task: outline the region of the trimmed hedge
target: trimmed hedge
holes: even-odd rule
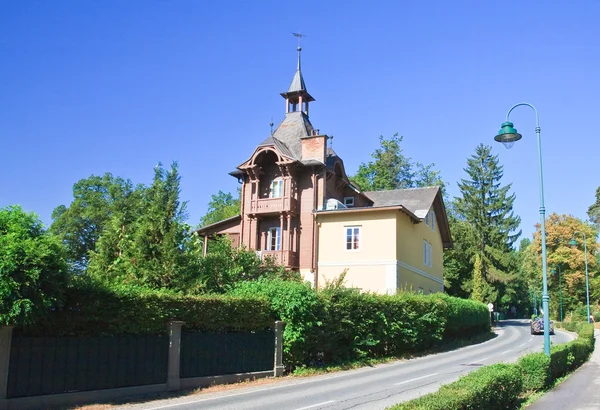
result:
[[[166,323],[170,320],[184,321],[186,329],[191,329],[215,332],[227,332],[260,330],[271,327],[274,321],[268,301],[257,297],[209,296],[185,296],[169,292],[154,291],[131,287],[120,287],[109,289],[99,285],[87,285],[67,289],[63,307],[52,312],[43,321],[17,330],[28,335],[61,336],[109,335],[126,334],[166,334]]]
[[[465,376],[455,382],[441,387],[438,391],[407,402],[396,405],[390,408],[394,410],[419,410],[512,409],[523,392],[544,390],[551,385],[554,380],[567,374],[583,364],[589,357],[594,348],[594,327],[585,323],[580,323],[576,326],[579,330],[579,337],[571,342],[551,347],[551,353],[550,358],[543,353],[531,353],[520,358],[516,364],[498,364],[484,367]]]
[[[500,410],[514,408],[523,387],[523,380],[520,369],[517,365],[501,363],[481,368],[462,377],[455,382],[442,386],[438,391],[407,402],[395,405],[389,408],[395,410],[452,410],[475,409]]]
[[[480,303],[438,294],[418,295],[411,292],[403,292],[393,296],[369,294],[359,294],[356,290],[334,287],[317,292],[308,285],[276,279],[260,279],[256,281],[238,283],[228,294],[238,296],[262,296],[270,300],[274,316],[286,323],[284,334],[284,361],[288,366],[317,365],[337,363],[359,359],[401,355],[407,353],[424,351],[442,342],[460,338],[466,338],[489,330],[489,316],[486,306]]]
[[[520,358],[517,363],[522,370],[523,378],[523,387],[525,391],[539,391],[548,387],[552,379],[552,376],[550,370],[551,359],[544,353],[531,353]]]

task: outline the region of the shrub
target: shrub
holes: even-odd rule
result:
[[[298,366],[316,358],[319,350],[317,334],[317,328],[322,325],[323,309],[322,301],[318,298],[317,294],[308,284],[297,282],[292,282],[279,279],[272,279],[262,278],[255,281],[237,283],[230,292],[231,296],[252,297],[261,296],[269,301],[273,316],[285,322],[285,327],[283,337],[284,341],[283,352],[285,365]]]
[[[442,294],[436,294],[435,297],[439,298],[445,302],[448,306],[447,311],[447,320],[444,332],[444,340],[450,340],[456,338],[463,338],[468,337],[489,331],[490,327],[490,317],[488,307],[482,303],[472,300],[453,297]]]
[[[496,364],[491,366],[487,366],[461,377],[458,381],[442,386],[438,391],[404,403],[393,406],[392,410],[454,410],[473,409],[500,410],[513,408],[522,390],[523,384],[520,368],[513,364]]]
[[[550,358],[544,353],[532,353],[524,356],[518,360],[518,364],[522,371],[523,379],[523,388],[527,391],[538,391],[547,387],[551,381],[550,364]]]
[[[257,297],[238,297],[218,295],[200,296],[187,296],[167,291],[156,291],[132,286],[114,285],[109,289],[103,285],[95,283],[79,283],[66,291],[64,306],[52,312],[45,320],[21,329],[25,334],[54,336],[63,335],[74,336],[93,335],[140,334],[158,334],[166,332],[166,323],[170,320],[185,321],[185,328],[214,332],[227,332],[261,330],[272,326],[273,320],[268,301]]]
[[[67,267],[64,248],[59,241],[44,230],[42,223],[35,214],[24,212],[18,205],[4,208],[0,208],[0,325],[31,323],[43,317],[60,303],[66,285],[67,273]]]

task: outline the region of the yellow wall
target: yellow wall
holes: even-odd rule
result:
[[[318,262],[319,286],[324,286],[326,281],[330,281],[341,274],[344,269],[348,269],[346,277],[346,286],[359,288],[363,290],[383,293],[387,293],[389,277],[396,275],[396,248],[395,244],[396,218],[397,211],[370,212],[326,213],[318,215]],[[360,243],[359,250],[346,250],[346,230],[347,226],[360,226]]]
[[[412,287],[414,291],[418,291],[420,286],[424,293],[429,293],[429,288],[434,292],[443,291],[442,284],[423,275],[418,274],[417,271],[433,276],[439,280],[443,280],[443,247],[437,221],[436,219],[434,230],[424,222],[414,223],[407,215],[400,213],[397,219],[397,230],[398,234],[397,249],[397,256],[399,267],[398,287],[403,289],[407,287]],[[424,265],[423,248],[423,241],[426,240],[431,244],[432,252],[432,267]]]
[[[420,291],[426,294],[443,291],[443,249],[437,221],[433,230],[423,222],[415,223],[403,211],[393,210],[359,212],[323,213],[318,214],[318,265],[319,287],[323,286],[347,269],[346,286],[379,293],[391,293],[396,289]],[[348,226],[361,226],[360,248],[357,252],[345,250],[346,230]],[[426,266],[423,260],[423,243],[425,239],[431,244],[432,254],[432,267]]]

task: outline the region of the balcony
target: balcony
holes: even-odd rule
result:
[[[288,267],[298,267],[297,253],[292,251],[261,251],[261,259],[263,260],[268,257],[273,258],[277,264],[282,265]]]
[[[251,201],[249,213],[254,214],[266,214],[286,212],[297,213],[297,199],[290,197],[282,197],[280,198],[272,198],[256,199]]]

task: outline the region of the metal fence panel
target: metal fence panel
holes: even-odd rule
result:
[[[133,386],[162,383],[166,383],[169,338],[165,336],[150,335],[140,336],[86,337],[25,337],[13,334],[10,359],[7,397],[12,398]]]
[[[197,332],[182,332],[180,363],[180,377],[184,378],[223,375],[268,370],[273,369],[274,357],[274,341],[272,331],[261,331],[252,333],[228,333],[216,334]]]

